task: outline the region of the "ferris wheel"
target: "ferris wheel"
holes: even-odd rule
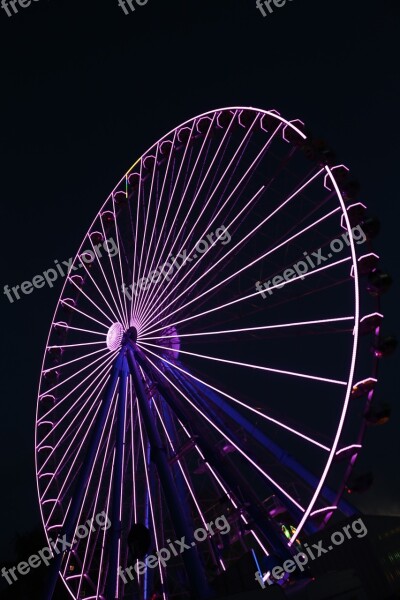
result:
[[[213,110],[184,122],[155,143],[122,177],[93,220],[72,263],[56,307],[45,350],[38,397],[36,431],[36,469],[41,514],[48,541],[63,537],[69,545],[55,556],[47,598],[51,598],[59,574],[74,599],[95,600],[209,597],[220,576],[248,551],[258,560],[269,555],[288,556],[302,536],[322,528],[334,514],[354,515],[354,508],[342,497],[363,439],[366,409],[371,409],[376,380],[376,364],[365,356],[371,335],[380,335],[379,293],[383,285],[377,255],[372,251],[365,205],[355,199],[347,168],[337,162],[325,146],[311,139],[300,120],[288,121],[277,112],[244,107]],[[186,551],[128,577],[123,573],[150,553],[156,555],[173,540],[186,538]],[[229,533],[207,529],[207,524],[221,517],[229,524]],[[88,527],[99,514],[108,515],[109,528]],[[201,543],[192,536],[201,527],[207,532]]]

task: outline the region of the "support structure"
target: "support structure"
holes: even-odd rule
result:
[[[198,437],[196,442],[199,446],[208,463],[213,466],[223,479],[237,500],[239,505],[242,503],[238,500],[241,496],[237,474],[232,472],[221,458],[217,454],[213,445],[198,433],[195,421],[189,417],[181,402],[165,384],[159,380],[153,369],[141,352],[137,352],[136,356],[139,363],[143,369],[152,381],[158,381],[157,386],[162,396],[182,422],[190,426],[191,429]],[[275,554],[284,560],[291,558],[291,554],[280,533],[275,523],[266,515],[265,510],[260,504],[256,496],[247,482],[246,487],[246,491],[249,501],[243,509],[244,511],[248,513],[256,526],[261,531],[268,541]]]
[[[74,532],[78,524],[77,521],[97,452],[105,426],[119,376],[125,360],[124,352],[120,352],[111,370],[110,377],[104,395],[103,401],[96,422],[92,436],[88,446],[88,450],[80,470],[69,510],[66,517],[63,531],[58,533],[61,538],[65,533],[65,539],[68,544],[72,543]],[[57,582],[63,559],[65,553],[55,555],[50,567],[48,583],[45,595],[45,600],[52,600]]]
[[[123,476],[123,462],[125,430],[126,401],[128,370],[127,360],[124,354],[120,372],[116,429],[115,459],[114,463],[115,467],[112,485],[112,499],[110,521],[111,519],[111,533],[109,563],[107,576],[106,597],[112,599],[119,598],[118,588],[119,578],[118,572],[120,552],[121,524],[121,508]]]
[[[106,568],[105,593],[106,600],[121,600],[118,572],[121,553],[121,509],[123,496],[124,448],[126,429],[127,397],[127,383],[130,376],[140,412],[141,420],[147,435],[149,456],[154,465],[177,538],[184,539],[191,547],[182,554],[192,599],[206,600],[212,596],[202,561],[194,541],[194,528],[190,513],[182,501],[186,488],[177,465],[170,465],[165,447],[162,442],[142,373],[156,386],[164,402],[167,415],[167,427],[172,433],[173,425],[170,411],[196,435],[196,442],[208,464],[212,466],[221,477],[240,510],[244,511],[249,517],[249,528],[256,529],[264,536],[273,552],[283,560],[291,558],[291,552],[282,536],[276,523],[271,519],[256,495],[241,474],[237,472],[229,462],[222,459],[215,450],[213,443],[203,436],[196,420],[191,417],[187,405],[164,379],[162,373],[166,372],[172,381],[213,421],[223,427],[220,414],[221,409],[240,427],[250,434],[269,452],[311,486],[315,483],[314,476],[272,441],[219,395],[200,384],[189,382],[176,371],[160,362],[159,374],[136,344],[136,331],[128,330],[124,336],[121,349],[113,365],[85,457],[80,469],[63,530],[59,533],[68,543],[72,543],[80,512],[114,398],[116,402],[114,461],[114,469],[111,484],[111,494],[110,513],[111,527],[107,541],[108,547]],[[52,560],[45,600],[52,600],[64,556],[61,552]],[[339,506],[345,514],[352,514],[350,505]],[[247,504],[241,502],[241,489],[246,489]],[[324,487],[323,496],[330,501],[332,492]],[[237,437],[232,432],[231,436],[234,441]]]
[[[199,395],[199,391],[204,393],[214,406],[222,409],[224,413],[230,416],[239,427],[241,427],[255,439],[283,465],[299,476],[306,483],[314,490],[317,486],[319,481],[317,477],[302,465],[291,455],[274,442],[238,411],[227,402],[223,397],[199,382],[195,381],[190,383],[182,377],[181,371],[173,370],[167,364],[166,367],[173,379],[179,382],[182,387],[193,394]],[[338,502],[338,507],[342,513],[348,517],[354,516],[358,513],[355,507],[346,501],[342,499]],[[321,490],[321,497],[331,505],[336,503],[337,499],[337,494],[326,485]],[[209,402],[207,406],[209,413],[213,419],[217,419],[217,414]]]
[[[133,347],[129,347],[127,355],[130,369],[141,413],[150,444],[152,459],[155,463],[176,534],[180,538],[185,537],[189,545],[194,541],[193,532],[190,528],[180,507],[180,500],[167,458],[166,451],[163,446],[151,412],[136,358],[136,352]],[[193,598],[205,599],[212,595],[208,585],[196,546],[195,545],[181,554],[188,574]]]

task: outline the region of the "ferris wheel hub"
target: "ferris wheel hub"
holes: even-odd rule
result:
[[[106,341],[107,347],[110,351],[114,351],[118,349],[121,345],[122,340],[124,332],[124,328],[122,324],[118,322],[116,322],[108,329]]]

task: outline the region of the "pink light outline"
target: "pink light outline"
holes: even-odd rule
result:
[[[194,447],[204,462],[206,466],[211,473],[236,510],[238,508],[238,504],[235,501],[232,496],[219,477],[216,473],[212,466],[206,461],[204,456],[197,444],[195,442]],[[252,528],[250,531],[260,546],[263,551],[268,557],[269,553],[256,534]],[[192,439],[190,434],[184,425],[181,421],[178,421],[189,439]],[[248,525],[249,523],[245,516],[241,513],[240,515],[245,524]]]
[[[111,322],[109,323],[113,323],[113,321],[110,316],[101,309],[98,305],[83,289],[83,287],[80,287],[77,283],[76,285],[75,281],[71,278],[75,276],[68,276],[68,281],[73,284],[80,294],[82,294],[90,301],[93,306],[99,310],[99,312]]]
[[[51,327],[59,326],[57,327],[62,327],[68,330],[68,329],[89,333],[96,335],[100,335],[101,336],[106,337],[107,333],[98,332],[91,330],[84,329],[71,326],[64,322],[54,322]]]
[[[233,190],[228,196],[224,203],[213,217],[211,221],[201,235],[200,240],[205,236],[212,222],[216,222],[216,219],[245,179],[254,165],[260,158],[269,146],[274,138],[277,134],[280,128],[280,126],[274,130],[274,131],[270,137],[244,174]],[[214,189],[207,202],[203,207],[200,214],[185,240],[182,244],[181,251],[192,234],[214,195],[220,184],[224,178],[235,158],[245,141],[252,131],[259,116],[258,114],[247,132],[226,169],[222,175],[217,185]],[[161,292],[158,297],[159,302],[179,271],[176,271],[172,276],[170,280]],[[192,271],[192,267],[171,291],[169,295],[176,289],[179,284]],[[188,254],[191,254],[199,240],[195,244]],[[260,189],[252,199],[253,200],[262,190]],[[202,255],[195,265],[198,266],[198,265],[202,257]],[[151,318],[149,322],[153,322]]]
[[[107,361],[111,361],[114,355],[114,354],[110,357],[105,357],[103,362],[94,369],[93,372],[88,375],[74,388],[64,396],[48,411],[37,420],[37,425],[40,425],[43,419],[44,419],[61,404],[86,381],[99,369],[105,365]],[[70,408],[57,423],[57,424],[63,420],[65,416],[70,412]],[[93,380],[85,389],[85,393],[93,383]],[[48,394],[45,394],[39,398],[41,399]],[[40,442],[42,443],[47,438],[45,438]],[[80,396],[78,400],[82,397]],[[41,446],[39,445],[37,448]]]
[[[354,448],[355,449],[359,450],[363,447],[362,446],[361,444],[354,444],[347,446],[336,452],[336,456],[340,455],[341,453]]]
[[[90,273],[90,271],[85,263],[82,263],[85,270],[87,274],[93,283],[111,312],[114,317],[117,321],[121,319],[121,315],[117,316],[110,304],[103,293],[100,289],[97,283]],[[97,252],[94,249],[94,245],[92,241],[93,240],[90,240],[92,244],[94,254],[95,254],[100,265],[99,257],[97,256]],[[117,311],[118,313],[118,308],[116,304],[115,300],[110,288],[109,289],[109,290],[116,306]],[[104,277],[104,272],[103,275]]]
[[[173,139],[171,143],[172,147],[168,157],[168,160],[161,191],[159,200],[157,204],[155,223],[157,223],[158,218],[159,210],[163,197],[166,182],[173,153],[172,148],[174,148],[177,135],[178,129],[175,129]],[[150,273],[153,270],[154,259],[157,252],[161,237],[159,236],[157,240],[156,246],[154,251],[150,269]],[[167,218],[171,204],[171,198],[169,198],[166,212],[163,223],[161,229],[164,229],[165,222]],[[152,242],[152,238],[151,236],[150,245],[150,249]],[[133,304],[131,313],[133,316]],[[152,236],[154,232],[155,228],[154,226]],[[133,282],[135,281],[135,277],[133,277]],[[133,298],[131,302],[133,303]],[[161,141],[160,144],[161,147]]]
[[[335,322],[341,322],[350,320],[354,322],[354,317],[350,316],[348,317],[341,317],[306,321],[271,325],[246,328],[242,328],[205,332],[201,332],[186,334],[179,333],[179,338],[188,337],[215,335],[230,333],[237,333],[253,331],[287,328],[299,326],[310,325],[323,324]],[[150,337],[144,336],[139,339],[145,341],[150,339],[155,340],[171,338],[176,338],[176,334],[172,335],[163,335]]]
[[[227,167],[223,173],[205,205],[191,230],[183,243],[184,246],[190,236],[214,195],[221,184],[227,172],[247,138],[250,134],[252,129],[250,127],[234,154]],[[222,147],[237,116],[237,110],[232,118],[231,122],[228,127],[208,168],[206,173],[203,178],[203,180],[193,199],[189,210],[187,216],[189,215],[204,185]],[[156,294],[155,289],[153,293],[149,295],[148,302],[150,306]],[[178,238],[182,229],[182,225],[176,238]],[[258,115],[257,115],[254,122],[258,119]],[[160,260],[163,254],[161,251]],[[168,287],[168,283],[164,290]],[[174,280],[172,276],[171,281]],[[173,244],[171,251],[174,246]],[[193,127],[191,133],[193,132]]]
[[[144,446],[143,429],[141,421],[142,420],[139,402],[136,402],[136,406],[138,413],[138,418],[139,428],[141,440],[142,450],[144,469],[146,480],[146,484],[149,501],[152,520],[154,539],[156,546],[157,553],[159,550],[159,544],[156,527],[156,522],[154,512],[149,480],[145,448]],[[159,562],[158,565],[160,574],[160,578],[162,586],[164,587],[164,571]],[[165,592],[163,592],[164,599],[166,600]],[[143,377],[143,372],[141,368],[140,369]]]
[[[158,164],[157,160],[160,146],[161,145],[157,144],[156,151],[154,167],[153,168],[152,177],[149,195],[147,199],[147,206],[145,224],[142,240],[140,256],[138,270],[138,282],[141,278],[140,275],[143,257],[143,252],[145,241],[147,229],[148,220],[150,209],[153,192],[154,180]],[[138,304],[139,302],[141,288],[137,300]],[[155,228],[155,222],[153,225],[153,233]],[[145,272],[146,264],[145,266],[143,272]],[[146,257],[146,263],[147,265],[147,255]],[[152,248],[150,244],[149,249]],[[151,240],[153,236],[152,234]]]
[[[193,118],[193,122],[189,138],[188,138],[178,172],[175,182],[174,188],[169,199],[169,207],[172,202],[175,192],[183,167],[186,157],[189,146],[196,120]],[[134,306],[135,311],[138,304],[139,299],[135,297]],[[166,245],[165,243],[162,249],[159,262],[161,262],[161,257],[163,254]],[[169,239],[170,232],[167,238]],[[171,226],[170,231],[171,233],[172,228]]]
[[[173,323],[168,323],[168,324],[150,331],[149,333],[153,333],[157,331],[161,331],[168,327],[175,326],[179,324],[205,315],[235,304],[256,296],[261,293],[257,291],[250,294],[234,300],[219,306],[197,314]],[[297,281],[314,275],[324,270],[332,268],[349,260],[352,258],[348,257],[330,264],[308,272],[304,274],[300,277],[296,277],[286,281],[284,285],[289,285]],[[283,283],[268,288],[272,290],[282,287]],[[138,338],[141,341],[140,335]]]
[[[247,234],[234,246],[229,250],[216,262],[182,292],[164,309],[160,310],[157,316],[166,310],[178,299],[187,293],[187,291],[195,285],[209,273],[216,268],[219,263],[224,260],[244,242],[248,238],[254,234],[254,233],[274,216],[288,203],[300,193],[323,172],[323,168],[312,177],[267,216],[251,231]],[[279,244],[275,247],[259,257],[255,259],[219,283],[210,288],[189,302],[171,312],[166,318],[168,318],[177,312],[225,283],[242,272],[273,253],[277,250],[302,234],[312,228],[320,222],[328,218],[341,209],[337,208],[314,222],[289,238]],[[145,324],[144,331],[146,331],[155,318],[148,320]],[[174,289],[184,280],[194,267],[191,267],[190,271],[188,271]],[[205,252],[196,263],[197,267],[201,258],[207,254]],[[169,283],[171,283],[174,277],[172,277]],[[168,283],[164,290],[168,287]],[[257,195],[261,192],[257,192]]]
[[[296,532],[289,541],[289,545],[291,546],[302,529],[319,496],[321,489],[324,484],[334,458],[342,432],[347,411],[350,400],[356,360],[359,334],[360,305],[359,298],[359,284],[357,262],[357,257],[353,237],[349,235],[351,254],[354,267],[355,316],[355,321],[353,345],[352,355],[346,392],[344,403],[337,430],[330,453],[319,483],[305,512],[296,530]],[[339,200],[344,214],[348,232],[350,232],[351,228],[345,204],[339,188],[330,168],[327,165],[325,168],[330,177],[337,194]]]
[[[255,365],[238,361],[234,361],[217,357],[204,355],[187,351],[180,349],[178,353],[214,361],[233,365],[246,367],[273,373],[292,376],[334,384],[347,386],[347,382],[326,378],[300,373],[266,367],[259,365]],[[145,342],[140,342],[139,346],[143,344],[158,348],[165,350],[171,351],[171,348]]]
[[[176,291],[178,287],[183,281],[192,272],[195,267],[191,266],[186,272],[183,276],[177,283],[175,287],[170,290],[170,291],[165,298],[161,300],[162,292],[158,298],[158,305],[160,306]],[[226,228],[229,232],[229,229],[236,220],[240,217],[242,213],[246,211],[249,206],[264,190],[266,186],[262,186],[258,191],[247,203],[239,212],[233,220],[229,224]],[[211,243],[209,247],[199,258],[196,264],[197,267],[205,255],[206,256],[213,246],[215,246],[217,241]],[[168,306],[170,306],[175,302],[191,288],[194,285],[192,284],[183,292],[174,298]],[[153,306],[150,306],[148,311],[143,314],[144,326],[151,322],[151,318],[146,321],[146,317]],[[159,311],[157,314],[159,314],[164,311]],[[201,276],[197,281],[203,277]],[[167,307],[163,310],[167,310]]]
[[[257,470],[277,488],[300,510],[304,512],[305,509],[278,484],[252,459],[232,440],[210,419],[185,395],[183,391],[178,388],[153,362],[148,356],[147,358],[153,366],[185,399],[206,421],[210,424],[252,464]]]
[[[188,480],[188,479],[179,459],[178,458],[177,462],[190,494],[197,509],[200,518],[203,524],[205,529],[207,530],[207,524],[204,516],[202,512],[199,504],[194,493],[193,488]],[[163,421],[159,410],[155,401],[154,396],[153,399],[154,405],[161,424],[163,428],[168,441],[173,453],[176,453],[175,449],[166,427]],[[224,562],[220,558],[221,567],[222,565],[223,570],[226,570]],[[210,538],[211,534],[207,537]]]
[[[207,133],[204,137],[200,150],[192,170],[188,181],[184,191],[180,199],[180,203],[176,212],[174,218],[173,222],[169,230],[166,240],[165,240],[163,248],[165,248],[171,234],[172,230],[182,206],[185,197],[188,189],[193,177],[196,168],[202,154],[204,148],[209,138],[210,133],[214,124],[215,118],[215,113],[211,120]],[[182,160],[181,166],[183,166],[184,160],[186,155],[186,151],[189,146],[191,141],[196,120],[194,120],[192,129],[187,144],[184,156]],[[182,227],[181,228],[178,233],[175,237],[175,241],[172,245],[170,249],[170,254],[172,254],[172,250],[174,246],[176,241],[179,237]],[[171,200],[174,195],[179,179],[180,170],[170,199]],[[138,310],[140,313],[140,293],[142,290],[139,291],[138,306]],[[195,201],[195,198],[191,204],[191,209]],[[161,262],[162,251],[160,258],[160,264]],[[144,295],[145,297],[145,291],[143,291]]]
[[[128,314],[124,312],[124,303],[122,302],[121,295],[112,259],[109,253],[107,253],[112,272],[115,285],[123,318],[122,321],[128,329],[129,318],[128,320]],[[112,206],[114,218],[114,227],[117,239],[118,255],[120,261],[120,256],[117,224],[115,212],[115,206],[113,201]],[[100,218],[100,222],[103,234],[105,240],[107,239],[103,222]],[[121,272],[121,285],[123,282],[123,277]],[[123,293],[124,298],[125,300],[125,296]]]
[[[157,358],[175,368],[186,375],[188,375],[193,379],[203,384],[207,387],[213,390],[252,412],[265,419],[289,431],[295,435],[297,435],[303,438],[307,441],[329,452],[330,449],[317,441],[273,418],[268,416],[225,392],[197,377],[165,358],[160,356],[146,348],[145,351],[148,352]]]
[[[318,509],[310,513],[310,517],[320,513],[325,512],[332,511],[337,509],[337,506],[329,506],[319,509]]]
[[[89,402],[99,386],[101,385],[108,375],[107,371],[112,359],[111,359],[104,369],[102,374],[102,378],[97,383],[96,387],[92,391],[67,428],[62,434],[62,435],[57,441],[51,452],[42,466],[38,472],[39,475],[45,465],[58,447],[62,441],[72,425]],[[70,444],[67,450],[64,454],[61,460],[58,461],[58,467],[62,464],[65,458],[65,455],[69,450],[76,437],[84,425],[86,419],[89,415],[94,406],[91,406],[88,411],[81,423]],[[61,421],[59,421],[52,429],[46,437],[50,435],[54,435],[54,431],[58,426]],[[75,406],[85,392],[84,391],[77,400],[74,405]],[[42,448],[42,445],[37,449],[38,453]],[[103,385],[100,392],[104,389],[105,381]],[[63,420],[65,418],[66,414],[64,414],[62,418]],[[95,402],[99,399],[97,398]]]

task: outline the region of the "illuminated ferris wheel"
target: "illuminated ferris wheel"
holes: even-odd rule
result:
[[[259,562],[267,555],[290,556],[296,540],[324,526],[334,513],[354,514],[354,509],[342,496],[361,445],[366,422],[387,418],[373,405],[377,361],[381,353],[379,295],[390,284],[369,244],[375,225],[357,199],[346,167],[336,163],[328,148],[309,137],[300,121],[286,121],[277,111],[235,107],[211,111],[184,122],[155,143],[125,174],[100,209],[84,237],[59,298],[46,345],[38,399],[36,433],[36,468],[42,520],[48,540],[64,536],[72,546],[55,557],[47,598],[51,598],[59,574],[74,599],[94,600],[208,597],[226,571],[247,551]],[[191,547],[179,556],[126,580],[120,574],[150,552],[155,554],[170,540],[185,537]],[[200,545],[192,533],[223,514],[230,524],[230,534],[210,533]],[[78,528],[102,512],[108,515],[112,526],[78,535]],[[376,350],[372,365],[366,354],[372,333]]]

